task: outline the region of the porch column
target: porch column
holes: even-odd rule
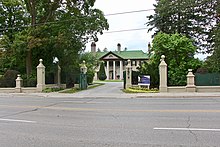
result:
[[[113,80],[117,79],[116,78],[116,77],[115,70],[116,72],[115,65],[115,61],[113,61]]]
[[[123,78],[123,63],[124,62],[120,61],[120,80],[124,79]]]
[[[107,75],[107,80],[109,80],[109,61],[107,61],[107,68],[106,72],[107,70],[106,77]]]

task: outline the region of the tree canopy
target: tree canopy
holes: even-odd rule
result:
[[[151,51],[153,52],[149,63],[146,63],[142,65],[140,69],[143,74],[149,74],[153,79],[152,87],[153,86],[158,86],[159,84],[159,75],[158,67],[160,62],[161,56],[161,55],[165,55],[165,60],[168,66],[168,77],[169,85],[175,85],[173,86],[181,85],[185,85],[186,83],[186,77],[188,69],[192,69],[195,71],[199,66],[200,68],[201,64],[199,60],[194,58],[194,55],[196,51],[196,47],[193,45],[193,41],[185,36],[181,35],[177,33],[173,34],[159,33],[154,37],[152,48]]]
[[[151,26],[149,30],[156,29],[156,34],[159,32],[163,32],[168,34],[172,34],[177,33],[185,35],[187,37],[195,40],[195,44],[200,51],[205,52],[211,52],[213,49],[213,42],[214,44],[213,35],[213,29],[217,23],[217,20],[216,16],[217,12],[218,0],[156,0],[155,9],[155,14],[147,17],[149,21],[147,23],[148,26]]]
[[[74,62],[79,59],[79,54],[85,49],[85,44],[89,41],[98,41],[97,35],[102,33],[102,31],[108,29],[108,22],[101,10],[93,8],[95,0],[18,0],[0,0],[0,20],[1,22],[0,27],[1,37],[0,44],[3,51],[1,51],[1,65],[7,65],[10,60],[10,65],[4,68],[17,68],[21,73],[25,73],[25,69],[28,75],[32,73],[32,69],[34,69],[38,63],[39,58],[42,58],[46,67],[48,67],[52,64],[55,57],[57,57],[62,68],[67,71],[79,66]]]

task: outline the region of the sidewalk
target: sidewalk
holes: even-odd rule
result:
[[[80,93],[67,94],[63,93],[54,92],[50,93],[0,93],[0,97],[15,97],[24,96],[26,97],[33,96],[45,98],[220,98],[220,93],[186,93],[188,92],[182,93],[134,93],[130,94],[126,93],[105,93],[107,94],[101,93],[88,93],[84,94]]]
[[[0,93],[0,97],[27,97],[27,98],[31,96],[43,98],[202,98],[206,97],[213,98],[220,98],[220,92],[208,93],[195,92],[189,93],[191,92],[177,93],[125,93],[121,90],[123,87],[123,83],[121,82],[108,82],[103,85],[98,87],[86,90],[81,91],[76,93],[69,94],[63,93],[54,92],[50,93]]]

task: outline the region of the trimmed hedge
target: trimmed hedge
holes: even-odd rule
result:
[[[104,63],[102,62],[100,66],[100,71],[99,69],[98,76],[99,80],[103,80],[102,81],[106,80],[107,77],[105,71],[104,67]]]

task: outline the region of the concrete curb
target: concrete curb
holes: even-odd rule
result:
[[[14,97],[18,96],[18,97],[22,96],[26,97],[33,96],[45,98],[84,98],[123,98],[220,98],[220,93],[144,93],[126,94],[127,93],[119,94],[97,94],[85,95],[77,93],[71,94],[66,94],[55,92],[51,93],[2,93],[1,92],[0,97]]]

